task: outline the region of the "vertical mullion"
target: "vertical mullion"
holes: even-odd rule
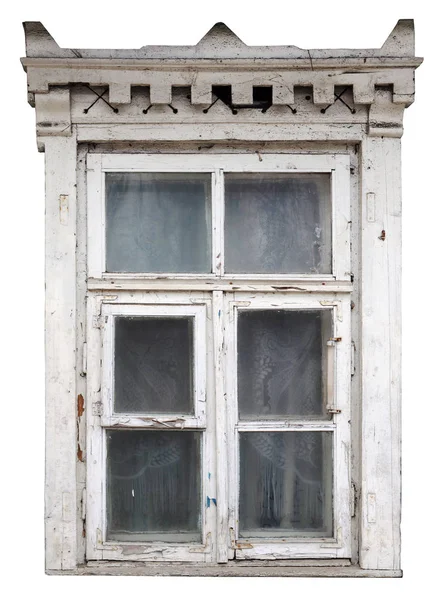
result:
[[[217,526],[216,531],[217,563],[224,563],[228,562],[228,523],[227,462],[228,457],[227,450],[227,422],[223,372],[224,368],[224,323],[223,300],[223,291],[213,291],[213,315],[215,382],[216,420],[216,457],[217,479]]]
[[[114,375],[115,353],[115,315],[113,315],[107,306],[103,306],[102,303],[98,303],[98,311],[97,318],[99,322],[99,327],[102,332],[103,342],[103,354],[102,377],[102,382],[101,386],[102,392],[101,398],[103,410],[103,417],[110,418],[113,413],[114,395]]]
[[[104,431],[101,426],[100,417],[93,409],[101,400],[102,375],[100,367],[102,344],[100,328],[94,327],[94,318],[97,314],[97,303],[95,297],[88,297],[87,302],[87,332],[88,364],[89,372],[87,381],[86,423],[89,440],[87,447],[87,480],[86,484],[87,494],[86,527],[86,559],[103,559],[102,547],[103,535],[105,479],[105,466],[103,454],[103,439]]]
[[[342,339],[334,346],[334,367],[335,371],[334,388],[335,407],[340,412],[333,414],[333,422],[337,425],[333,434],[333,458],[334,462],[333,481],[333,503],[334,535],[337,539],[339,547],[337,557],[351,557],[351,546],[350,484],[351,453],[350,422],[350,350],[351,346],[350,339],[350,298],[346,298],[334,308],[334,337]]]
[[[88,224],[87,239],[87,269],[89,277],[101,278],[105,270],[105,192],[104,186],[105,176],[102,170],[102,155],[88,154],[87,159],[87,220]]]
[[[216,169],[212,174],[212,272],[216,275],[220,277],[224,274],[224,198],[223,175],[222,169]]]
[[[234,558],[234,554],[233,545],[238,538],[238,518],[239,460],[239,435],[235,425],[238,421],[237,396],[237,349],[236,342],[237,338],[236,327],[236,310],[234,302],[235,295],[226,293],[225,312],[226,326],[226,337],[225,341],[226,353],[226,371],[227,427],[227,434],[229,442],[228,447],[228,459],[229,471],[228,475],[229,509],[229,523],[228,523],[230,535],[231,554],[230,558]]]
[[[351,273],[350,252],[350,230],[351,226],[350,215],[350,160],[349,155],[336,155],[335,160],[335,169],[332,170],[332,189],[331,193],[332,209],[332,248],[333,256],[332,265],[333,269],[332,272],[335,278],[342,280],[350,277]]]

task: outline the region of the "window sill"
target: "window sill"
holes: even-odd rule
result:
[[[307,561],[301,561],[302,565],[296,561],[288,561],[293,563],[285,565],[285,561],[274,561],[274,565],[269,561],[246,561],[239,561],[221,565],[198,564],[194,565],[173,563],[154,564],[128,563],[127,564],[98,562],[85,565],[79,565],[77,569],[68,571],[56,570],[46,570],[47,575],[114,576],[157,576],[220,577],[320,577],[365,578],[402,578],[402,570],[371,570],[363,569],[356,565],[347,565],[347,561],[343,561],[339,564],[328,560],[326,565],[320,565],[320,560],[316,566],[309,566]]]

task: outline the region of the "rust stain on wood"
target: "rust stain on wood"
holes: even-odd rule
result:
[[[77,457],[77,458],[79,462],[83,462],[83,452],[81,448],[80,449],[80,445],[78,442]]]
[[[381,235],[377,238],[380,239],[381,241],[385,241],[386,237],[386,231],[384,230],[382,230]]]
[[[77,398],[77,411],[79,419],[83,414],[84,412],[84,399],[82,394],[79,394]]]

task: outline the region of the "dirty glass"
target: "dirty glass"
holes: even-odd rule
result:
[[[200,537],[200,432],[130,430],[126,431],[107,430],[107,539],[126,541],[198,541]]]
[[[239,505],[240,537],[332,537],[332,434],[328,432],[313,431],[295,432],[271,432],[259,431],[240,434],[240,501]]]
[[[198,174],[152,173],[106,173],[106,272],[207,273],[211,271],[211,174],[207,173]]]
[[[326,310],[240,310],[238,316],[238,403],[240,420],[251,420],[285,418],[322,418],[326,416],[324,397],[325,393],[325,352],[326,342],[331,334],[331,312]]]
[[[162,413],[188,414],[192,413],[193,397],[193,317],[115,317],[114,401],[114,411],[120,413]]]
[[[235,174],[225,174],[225,269],[227,273],[300,273],[304,274],[331,273],[332,234],[330,186],[331,182],[330,174],[325,173],[311,174],[279,174],[263,173]]]

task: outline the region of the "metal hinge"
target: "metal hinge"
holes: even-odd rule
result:
[[[326,409],[329,414],[339,414],[342,412],[341,409],[336,408],[332,406],[327,406]]]
[[[332,337],[327,342],[328,349],[327,356],[327,404],[326,409],[329,414],[340,414],[342,410],[335,406],[336,402],[335,397],[334,380],[335,382],[335,347],[337,343],[342,341],[342,337]]]

